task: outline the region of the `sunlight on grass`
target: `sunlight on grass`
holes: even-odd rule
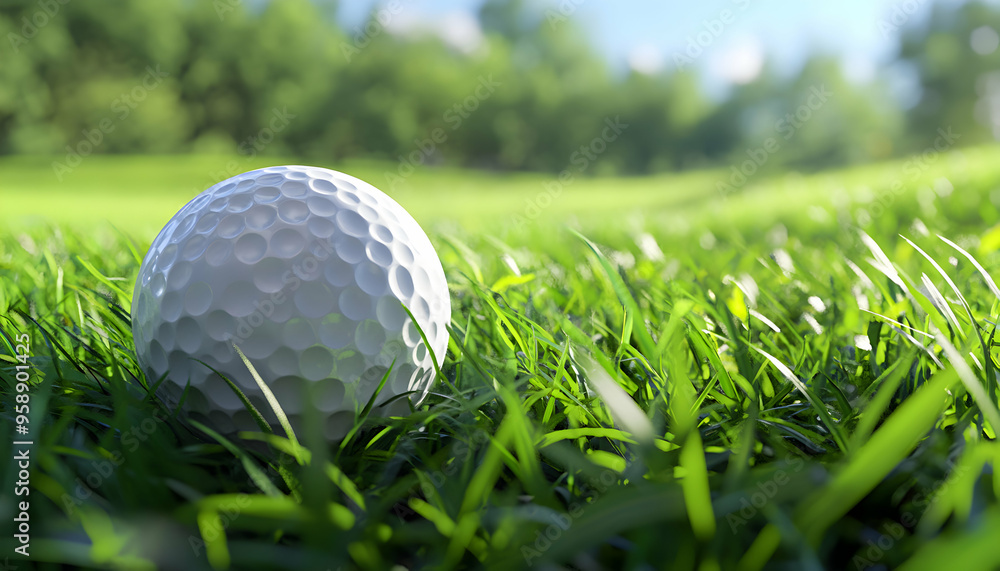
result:
[[[15,441],[17,348],[24,333],[31,337],[32,534],[44,544],[44,560],[126,568],[240,569],[245,568],[533,567],[628,568],[636,562],[661,560],[663,568],[746,569],[874,566],[931,569],[952,561],[971,567],[997,564],[991,542],[999,525],[996,429],[1000,424],[996,322],[1000,319],[999,252],[981,245],[1000,214],[988,197],[1000,183],[995,150],[977,150],[965,171],[944,160],[895,199],[889,210],[859,227],[854,217],[863,183],[879,189],[896,178],[897,163],[761,182],[724,202],[713,196],[711,173],[655,178],[579,180],[528,225],[515,218],[546,181],[539,175],[504,176],[430,169],[415,176],[397,198],[429,227],[446,271],[454,305],[450,344],[431,394],[407,416],[381,417],[361,408],[349,439],[331,443],[308,431],[221,434],[162,405],[136,366],[127,309],[140,258],[161,223],[209,179],[213,160],[187,157],[93,157],[61,186],[49,180],[46,160],[2,159],[4,191],[38,187],[35,197],[15,196],[12,210],[32,208],[52,224],[36,226],[5,211],[3,221],[20,225],[0,236],[0,368],[5,443]],[[943,177],[971,200],[915,199],[923,184]],[[341,166],[378,185],[382,164],[360,163]],[[250,412],[283,417],[281,401],[269,395],[269,409]],[[246,373],[264,387],[271,379],[251,366]],[[104,216],[123,222],[120,233],[96,221]],[[12,487],[19,474],[10,462],[2,477]],[[846,189],[839,199],[823,193],[832,186]]]

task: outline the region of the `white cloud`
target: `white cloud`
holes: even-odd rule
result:
[[[709,65],[709,70],[711,74],[729,83],[744,84],[751,82],[758,77],[763,68],[765,56],[762,44],[756,37],[745,37],[737,40],[711,58]]]
[[[630,68],[637,72],[650,75],[655,74],[663,70],[665,63],[665,59],[663,54],[656,46],[649,44],[643,44],[632,49],[628,56],[628,64]]]
[[[386,24],[386,30],[395,35],[407,37],[417,37],[425,35],[433,35],[438,37],[452,48],[467,54],[473,52],[482,45],[484,38],[478,19],[471,12],[459,10],[447,13],[436,17],[412,12],[405,12],[396,16]]]
[[[871,58],[858,55],[846,57],[843,61],[843,67],[845,75],[848,79],[857,83],[866,83],[875,79],[877,72],[877,63]]]
[[[439,22],[438,33],[449,45],[465,53],[470,53],[474,51],[482,44],[484,37],[478,19],[468,11],[456,11],[448,14]]]

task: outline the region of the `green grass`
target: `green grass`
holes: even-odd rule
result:
[[[212,184],[239,173],[275,164],[299,164],[295,158],[230,156],[185,156],[136,157],[90,156],[74,170],[60,177],[51,169],[52,157],[0,157],[1,187],[7,207],[0,213],[0,223],[22,227],[44,222],[92,225],[105,220],[118,228],[142,235],[158,231],[181,206]],[[527,220],[539,216],[535,213],[545,210],[545,217],[568,215],[600,216],[610,210],[618,212],[645,206],[663,206],[690,203],[714,188],[716,172],[700,172],[676,176],[642,177],[615,179],[578,177],[542,199],[555,177],[531,173],[492,173],[443,168],[416,168],[409,177],[388,178],[398,174],[399,164],[365,161],[351,161],[319,165],[345,172],[369,182],[393,196],[420,222],[450,221],[474,227],[500,220],[507,222],[519,216]]]
[[[807,176],[791,173],[779,176],[756,175],[729,198],[718,192],[718,184],[730,180],[728,168],[673,175],[620,178],[589,177],[575,173],[570,183],[559,186],[555,176],[531,173],[495,173],[431,167],[419,168],[392,188],[386,173],[397,173],[399,164],[364,161],[333,162],[321,165],[349,173],[380,187],[406,208],[422,225],[444,223],[479,233],[484,225],[496,233],[528,221],[559,229],[569,216],[598,228],[610,217],[620,219],[619,228],[638,213],[667,227],[671,234],[687,234],[705,229],[724,230],[735,224],[742,228],[780,223],[807,231],[838,228],[837,209],[888,193],[894,198],[889,211],[916,204],[918,190],[944,176],[954,185],[971,185],[979,189],[995,178],[992,166],[1000,157],[1000,150],[988,147],[944,155],[932,162],[906,160]],[[0,211],[0,224],[10,228],[23,228],[49,222],[87,229],[103,221],[136,236],[153,236],[179,208],[207,186],[236,174],[270,165],[300,163],[294,158],[183,155],[151,157],[91,156],[69,173],[57,176],[50,164],[60,157],[0,157],[0,190],[5,208]],[[949,201],[962,203],[963,211],[974,211],[981,194],[954,193]],[[896,181],[902,185],[901,196],[889,191]]]
[[[136,366],[127,309],[140,258],[159,227],[225,159],[180,157],[90,158],[60,184],[44,159],[0,159],[7,231],[0,235],[0,403],[3,419],[0,452],[13,457],[17,336],[30,335],[30,496],[15,498],[19,469],[9,461],[0,475],[0,520],[12,522],[17,498],[30,500],[31,568],[56,568],[56,564],[129,569],[546,568],[676,569],[993,568],[1000,566],[996,427],[1000,362],[994,342],[1000,295],[990,276],[1000,270],[997,150],[984,148],[944,156],[920,173],[903,161],[837,172],[756,179],[725,201],[714,190],[721,171],[635,179],[579,179],[524,225],[525,200],[536,200],[547,177],[422,169],[394,194],[431,231],[453,290],[452,337],[441,376],[428,400],[408,417],[370,418],[346,442],[326,443],[309,430],[293,440],[256,432],[231,441],[184,421],[151,395],[157,379],[143,379]],[[330,165],[381,185],[385,164]],[[884,211],[858,227],[859,210],[875,211],[869,197],[882,197]],[[0,542],[11,564],[21,566],[11,531]],[[39,224],[19,214],[34,213],[52,224]]]

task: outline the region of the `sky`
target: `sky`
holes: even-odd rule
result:
[[[682,57],[698,54],[686,62],[699,70],[710,92],[724,90],[730,85],[752,80],[766,57],[781,74],[793,74],[810,54],[819,51],[841,57],[848,77],[859,82],[873,78],[895,53],[899,35],[893,24],[913,25],[925,22],[935,0],[663,0],[535,0],[539,10],[553,14],[564,13],[590,36],[593,46],[616,69],[634,69],[651,72],[675,67]],[[483,0],[398,0],[403,8],[392,16],[387,27],[400,31],[420,29],[451,36],[458,48],[475,42],[478,37],[474,15]],[[340,18],[348,29],[364,23],[373,7],[385,6],[387,2],[376,0],[355,0],[340,2]],[[936,0],[948,4],[959,4],[965,0]],[[696,47],[686,52],[693,41]]]

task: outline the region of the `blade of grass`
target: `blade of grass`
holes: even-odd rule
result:
[[[235,343],[231,344],[247,368],[271,407],[277,418],[279,423],[292,443],[296,451],[294,455],[301,465],[303,463],[299,453],[300,447],[298,441],[287,417],[270,388],[263,380],[249,360]]]

